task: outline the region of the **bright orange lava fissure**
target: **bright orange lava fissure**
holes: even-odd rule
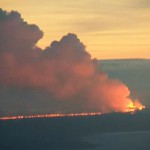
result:
[[[10,116],[6,117],[0,117],[0,120],[10,120],[23,119],[38,118],[49,118],[64,117],[69,117],[84,116],[92,116],[101,115],[101,113],[100,112],[96,112],[94,113],[77,113],[63,114],[46,114],[36,115],[22,116],[14,116],[8,117]]]
[[[0,120],[12,120],[23,119],[38,118],[49,118],[64,117],[70,117],[85,116],[95,116],[103,114],[100,112],[94,112],[92,113],[75,113],[65,114],[61,114],[55,113],[57,114],[42,114],[34,115],[22,116],[24,115],[18,116],[14,116],[0,117]],[[132,113],[132,114],[138,110],[139,111],[143,110],[144,108],[145,110],[145,106],[144,106],[138,101],[136,101],[132,102],[132,100],[128,106],[127,106],[126,110],[122,111],[125,113],[126,112]]]

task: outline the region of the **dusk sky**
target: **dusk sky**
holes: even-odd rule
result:
[[[88,51],[92,56],[100,59],[117,58],[150,58],[150,41],[149,43],[150,35],[150,0],[93,0],[74,0],[76,1],[68,0],[26,0],[22,1],[18,0],[0,0],[0,7],[8,11],[15,10],[21,13],[22,17],[29,23],[33,23],[39,26],[39,27],[44,33],[44,37],[38,41],[38,46],[44,48],[50,44],[54,40],[60,40],[62,36],[68,33],[74,33],[78,35],[83,43],[85,43],[86,47]]]

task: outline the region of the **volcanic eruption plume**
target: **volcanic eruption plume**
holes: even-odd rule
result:
[[[70,33],[60,39],[60,41],[53,41],[51,45],[42,50],[42,49],[36,46],[37,41],[43,36],[43,32],[35,25],[31,25],[23,20],[18,12],[12,11],[9,13],[1,9],[0,12],[0,87],[7,89],[11,87],[19,89],[29,88],[37,90],[43,90],[49,93],[49,102],[42,100],[41,103],[46,103],[42,105],[37,104],[33,106],[31,100],[24,103],[26,103],[37,112],[44,109],[44,105],[49,107],[49,111],[54,113],[59,111],[64,113],[81,112],[100,112],[104,113],[113,111],[118,112],[122,112],[131,111],[144,108],[144,106],[138,101],[133,101],[129,98],[130,94],[128,87],[118,80],[110,79],[107,74],[103,72],[100,68],[97,60],[91,58],[90,54],[86,50],[85,46],[78,38],[75,34]],[[14,109],[8,111],[9,102],[4,102],[8,100],[1,100],[0,105],[1,113],[6,114],[13,113],[13,111],[17,111],[14,113],[19,113],[19,103],[13,104]],[[23,108],[27,113],[30,109]]]

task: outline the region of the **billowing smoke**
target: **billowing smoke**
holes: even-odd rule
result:
[[[129,97],[130,93],[129,89],[122,83],[117,80],[111,79],[103,72],[99,68],[96,59],[92,59],[90,55],[86,50],[85,45],[80,41],[76,35],[70,33],[65,36],[59,41],[53,41],[50,46],[49,46],[43,50],[36,46],[37,41],[42,38],[43,34],[41,30],[35,25],[30,25],[22,19],[20,13],[13,11],[9,13],[1,9],[0,12],[0,85],[4,88],[15,87],[19,89],[29,88],[47,91],[51,97],[48,101],[51,101],[51,98],[55,101],[55,105],[49,103],[44,105],[50,105],[49,113],[53,106],[53,112],[67,112],[98,111],[102,112],[121,111],[125,111],[128,105],[132,102]],[[37,103],[35,107],[40,110],[40,105]],[[58,107],[60,103],[65,106]],[[7,104],[5,109],[4,109],[7,113]],[[43,103],[47,103],[44,100]],[[16,103],[16,109],[18,107]],[[32,110],[32,104],[31,107]]]

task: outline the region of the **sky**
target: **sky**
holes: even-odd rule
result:
[[[50,45],[53,40],[60,40],[62,36],[68,33],[73,33],[77,34],[80,39],[85,43],[87,51],[91,54],[93,58],[104,59],[129,58],[150,58],[150,41],[149,43],[150,35],[150,0],[116,0],[118,1],[110,0],[78,0],[74,1],[70,0],[43,0],[45,1],[37,0],[22,0],[24,1],[16,0],[0,0],[0,7],[8,11],[15,10],[21,13],[22,18],[29,23],[38,25],[44,33],[43,39],[42,37],[37,44],[40,47],[44,48]]]

